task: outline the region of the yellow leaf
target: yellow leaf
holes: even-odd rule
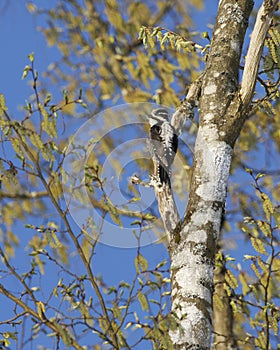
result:
[[[7,109],[4,95],[2,94],[0,94],[0,117],[2,117],[2,116]]]
[[[250,290],[249,286],[247,282],[247,280],[244,273],[241,272],[239,275],[239,279],[241,283],[242,287],[242,291],[243,295],[247,295],[247,294]]]
[[[148,301],[145,295],[140,291],[138,293],[138,299],[140,303],[141,307],[143,311],[148,311],[149,309]]]
[[[262,196],[263,204],[263,209],[265,213],[266,217],[266,220],[269,222],[271,218],[271,214],[273,214],[274,210],[273,205],[269,197],[264,193],[262,193],[261,198]]]
[[[29,1],[26,5],[27,10],[32,14],[36,12],[37,8],[35,4],[30,2]]]
[[[268,272],[268,266],[264,263],[260,257],[259,255],[257,258],[259,267],[261,268],[263,272]]]
[[[238,281],[237,279],[230,270],[227,270],[226,272],[225,279],[229,286],[233,289],[237,288],[238,286]]]
[[[258,253],[267,255],[267,252],[266,251],[263,243],[260,239],[255,237],[251,237],[251,242],[253,247]]]
[[[216,294],[215,293],[213,297],[213,301],[215,305],[216,307],[217,305],[217,307],[221,312],[224,308],[224,305],[222,299]]]
[[[37,311],[40,318],[41,319],[45,320],[44,319],[46,318],[44,314],[45,312],[45,306],[43,302],[39,301],[38,303],[37,301]]]
[[[116,223],[118,226],[122,227],[122,222],[120,218],[120,214],[119,216],[117,209],[114,205],[115,204],[111,203],[108,199],[108,202],[106,204],[107,207],[111,218],[115,224]]]
[[[43,147],[43,143],[40,137],[37,133],[33,132],[34,133],[31,133],[29,137],[32,144],[39,150],[41,150]]]
[[[263,233],[266,237],[271,237],[271,229],[270,225],[266,222],[259,220],[257,220],[257,223],[259,227]]]
[[[24,154],[21,147],[20,142],[17,138],[13,138],[12,140],[11,138],[11,143],[13,148],[16,153],[20,158],[24,158]]]
[[[148,261],[140,254],[138,254],[135,259],[134,262],[137,273],[139,273],[147,270],[148,266]]]
[[[252,263],[251,266],[252,269],[255,273],[259,280],[261,279],[261,275],[259,271],[258,270],[258,269],[254,263]]]

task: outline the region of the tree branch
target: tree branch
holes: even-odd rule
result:
[[[265,38],[272,21],[274,12],[278,4],[278,0],[265,0],[259,10],[251,37],[249,48],[246,56],[245,63],[241,85],[240,96],[243,104],[247,110],[251,101],[253,95],[257,77],[258,73],[258,70],[263,49]]]
[[[14,267],[11,266],[8,260],[1,247],[0,248],[0,256],[1,256],[4,263],[10,271],[12,275],[14,275],[18,281],[22,284],[25,289],[26,293],[28,293],[28,294],[34,303],[35,304],[38,302],[34,295],[32,291],[28,286],[23,278],[16,272]]]
[[[180,218],[176,204],[173,196],[172,189],[165,185],[160,187],[155,184],[154,189],[158,204],[159,211],[164,225],[165,231],[167,235],[168,242],[171,242],[171,237],[180,226]],[[171,120],[171,124],[174,128],[176,134],[180,135],[185,122],[187,118],[192,119],[194,113],[194,109],[199,97],[201,86],[202,79],[202,75],[190,85],[188,92],[185,98],[172,116]]]
[[[13,317],[9,319],[3,320],[5,321],[0,321],[0,325],[5,325],[10,324],[15,325],[13,324],[18,324],[22,321],[16,321],[20,318],[26,315],[29,312],[24,311],[22,312],[17,314]]]
[[[205,71],[202,78],[199,102],[200,122],[196,139],[191,184],[186,214],[180,231],[171,238],[170,254],[171,258],[172,310],[181,326],[169,333],[176,350],[190,349],[209,350],[211,341],[213,316],[212,299],[214,286],[213,275],[216,249],[220,231],[222,215],[226,196],[227,184],[233,152],[232,148],[236,139],[231,139],[232,129],[231,124],[236,114],[229,108],[234,101],[235,111],[240,109],[240,99],[238,99],[238,78],[241,53],[245,34],[253,5],[253,0],[221,0],[213,33],[213,37]]]
[[[24,140],[16,125],[11,125],[17,135],[26,153],[30,159],[33,163],[37,171],[37,175],[40,179],[54,207],[58,213],[65,225],[69,235],[81,259],[88,274],[92,287],[96,294],[100,304],[105,321],[106,321],[108,333],[110,334],[112,343],[115,349],[119,349],[119,343],[117,335],[113,328],[102,294],[97,281],[94,275],[91,267],[90,262],[87,258],[82,248],[78,239],[73,231],[65,213],[60,206],[43,174],[40,166],[39,161],[34,155]],[[5,115],[8,121],[11,122],[10,116],[5,112]]]
[[[16,193],[12,193],[0,191],[0,199],[8,198],[9,199],[34,199],[41,198],[49,196],[48,195],[46,191],[41,191],[35,192],[37,191],[30,192]]]
[[[225,288],[226,282],[226,259],[221,253],[217,254],[216,261],[216,265],[214,273],[214,277],[215,291],[213,301],[213,312],[214,334],[214,349],[217,350],[236,349],[236,342],[234,337],[233,328],[233,311],[230,303],[231,299],[227,292]]]
[[[11,293],[1,284],[0,285],[0,293],[4,295],[9,299],[18,305],[24,310],[24,314],[28,313],[29,314],[35,318],[39,323],[43,323],[45,325],[57,334],[62,338],[65,338],[66,334],[69,341],[71,341],[71,345],[76,349],[79,350],[83,350],[84,348],[77,343],[71,336],[69,331],[64,326],[60,325],[58,326],[53,322],[49,320],[44,316],[46,315],[40,315],[40,314],[36,312],[21,300]]]
[[[168,241],[169,243],[171,240],[171,235],[180,221],[180,217],[177,208],[173,195],[172,189],[167,185],[163,185],[162,187],[156,186],[154,188],[155,194],[158,202],[158,206],[161,217],[163,221],[164,226]]]
[[[176,135],[180,135],[186,119],[193,119],[194,111],[194,109],[199,99],[203,74],[202,74],[193,82],[191,84],[189,88],[186,96],[183,100],[180,105],[176,110],[174,114],[172,115],[171,124],[174,128]]]

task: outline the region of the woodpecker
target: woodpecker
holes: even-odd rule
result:
[[[149,144],[150,152],[152,156],[155,167],[155,175],[157,179],[161,185],[166,184],[170,187],[171,166],[174,160],[177,151],[178,145],[178,137],[175,132],[173,127],[169,121],[169,115],[167,110],[163,108],[159,108],[152,111],[149,119],[150,127],[150,137]]]

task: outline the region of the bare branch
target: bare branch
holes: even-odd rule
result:
[[[141,180],[136,176],[131,177],[131,182],[134,184],[139,184],[146,187],[150,187],[154,188],[154,191],[158,202],[158,206],[168,240],[169,243],[171,234],[175,229],[180,222],[180,218],[175,201],[173,196],[172,189],[168,185],[164,185],[160,186],[158,185],[157,181],[152,178],[148,183]],[[145,219],[145,213],[143,217]]]
[[[100,304],[104,317],[106,321],[108,332],[112,338],[112,343],[115,349],[119,349],[118,338],[113,328],[105,303],[102,293],[98,285],[98,283],[91,267],[90,262],[87,258],[69,222],[65,213],[60,206],[51,189],[42,172],[38,159],[34,155],[24,140],[20,132],[17,127],[13,124],[13,128],[18,137],[20,142],[29,158],[31,160],[35,167],[42,184],[44,187],[54,207],[63,221],[65,225],[68,232],[69,236],[74,244],[81,259],[89,276],[91,283],[92,287],[96,294]],[[9,115],[5,113],[5,115],[8,121],[11,122]]]
[[[9,319],[2,321],[0,321],[0,325],[14,324],[22,322],[20,321],[16,321],[20,318],[29,313],[25,311],[22,312],[17,314],[13,317]]]
[[[172,117],[171,123],[177,135],[180,135],[184,124],[187,118],[188,119],[192,119],[194,114],[194,109],[198,101],[200,94],[202,80],[203,74],[199,76],[199,78],[192,83],[189,88],[186,96],[179,106],[175,112]]]
[[[258,12],[257,18],[255,24],[251,37],[251,39],[248,51],[246,57],[240,93],[242,102],[246,109],[247,109],[251,101],[253,95],[257,77],[259,65],[261,57],[263,51],[263,47],[266,35],[272,21],[273,15],[278,3],[278,0],[264,0],[264,1]]]
[[[14,275],[18,281],[20,281],[23,286],[24,286],[26,293],[28,293],[28,294],[34,303],[35,305],[38,301],[34,296],[33,292],[32,291],[28,286],[23,278],[17,273],[15,269],[9,262],[1,247],[0,248],[0,256],[1,256],[4,263],[10,271],[12,275]]]
[[[35,199],[45,197],[49,196],[48,195],[46,191],[40,191],[36,192],[36,191],[31,192],[17,193],[12,193],[0,191],[0,198],[2,199],[6,198],[11,199]]]
[[[41,315],[35,311],[20,299],[10,292],[1,284],[0,285],[0,293],[4,295],[9,299],[16,303],[18,305],[24,310],[24,314],[28,313],[32,316],[37,320],[45,325],[52,330],[57,334],[62,337],[66,334],[65,333],[69,334],[70,338],[70,334],[66,328],[51,321],[46,318],[45,315]],[[79,350],[83,350],[83,347],[81,346],[71,337],[71,344],[75,349]]]
[[[156,197],[157,197],[159,211],[164,225],[168,240],[169,243],[171,239],[171,234],[175,229],[179,223],[180,222],[180,218],[175,201],[173,195],[172,189],[169,186],[165,185],[161,187],[157,186],[154,187]]]

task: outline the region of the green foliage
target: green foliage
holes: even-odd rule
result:
[[[183,53],[192,52],[198,49],[203,52],[206,49],[192,41],[188,40],[182,36],[178,34],[161,27],[153,27],[155,28],[143,26],[140,29],[138,39],[142,40],[144,45],[148,49],[153,49],[158,41],[161,51],[163,51],[169,47]]]
[[[67,204],[63,202],[62,179],[70,176],[61,168],[70,136],[64,131],[74,116],[88,117],[106,107],[123,102],[151,101],[175,107],[185,95],[186,86],[200,74],[204,63],[203,53],[207,53],[209,47],[198,44],[201,38],[209,40],[209,33],[196,34],[191,32],[192,25],[188,3],[200,8],[203,1],[173,2],[90,1],[61,0],[52,8],[40,12],[32,2],[27,4],[29,11],[45,16],[47,24],[41,28],[49,45],[56,47],[61,54],[59,62],[53,63],[45,74],[47,78],[42,85],[35,67],[36,57],[33,53],[28,56],[28,64],[23,68],[22,78],[31,82],[33,96],[28,98],[19,116],[12,118],[6,105],[4,96],[0,94],[0,121],[2,154],[0,160],[1,257],[4,265],[0,294],[11,301],[11,309],[19,313],[1,324],[1,343],[7,347],[21,347],[20,336],[15,329],[28,332],[27,343],[47,336],[52,338],[57,347],[64,346],[82,350],[88,333],[95,338],[88,343],[95,348],[132,348],[140,343],[143,349],[173,349],[167,330],[176,330],[180,325],[175,316],[169,313],[170,295],[170,278],[166,260],[152,264],[139,247],[134,260],[135,273],[129,280],[109,285],[95,268],[96,241],[92,237],[92,231],[98,238],[102,233],[102,227],[97,227],[92,217],[79,231],[69,218]],[[266,147],[266,164],[275,162],[280,151],[279,61],[279,26],[273,26],[269,32],[258,85],[263,86],[264,94],[254,101],[251,116],[242,131],[236,148],[229,191],[229,210],[226,214],[226,230],[233,232],[238,225],[242,236],[237,238],[237,243],[251,245],[242,262],[236,262],[227,255],[224,288],[234,314],[235,333],[240,350],[269,349],[273,335],[278,335],[280,266],[277,245],[280,225],[278,172],[248,170],[256,195],[243,182],[245,168],[251,168],[250,160]],[[105,180],[100,178],[98,170],[98,155],[91,154],[84,169],[87,194],[91,204],[118,226],[124,223],[124,213],[112,204],[103,189]],[[145,221],[151,221],[156,217],[150,213],[129,213],[137,219],[132,223],[142,232]],[[101,144],[101,154],[108,155],[113,147],[119,144],[120,140],[109,135]],[[24,267],[11,265],[19,249],[25,256]],[[43,85],[50,84],[65,87],[58,97],[54,91],[46,91]],[[51,273],[51,281],[46,287],[44,279],[52,267],[58,274]],[[214,301],[221,311],[224,307],[224,300],[215,295]],[[178,175],[174,181],[182,192],[186,186]],[[73,187],[71,183],[65,190],[72,194]],[[117,159],[113,165],[118,169],[122,166]],[[190,163],[180,154],[185,165]],[[77,161],[72,169],[80,169]],[[135,192],[134,202],[139,198]],[[79,274],[74,268],[79,266]]]
[[[172,11],[176,12],[180,21],[185,24],[185,29],[180,29],[180,33],[176,34],[171,31],[167,31],[160,37],[162,30],[157,27],[153,29],[155,22],[165,22],[171,7],[168,3],[133,2],[126,4],[122,2],[98,1],[93,3],[86,0],[82,8],[78,1],[64,1],[45,13],[53,25],[42,29],[50,46],[56,45],[63,57],[62,64],[54,64],[48,74],[54,83],[64,81],[69,92],[77,91],[82,85],[84,89],[84,99],[89,105],[93,105],[95,111],[101,109],[105,103],[111,105],[124,101],[129,102],[152,101],[170,106],[176,106],[180,103],[178,97],[183,95],[187,81],[197,76],[197,72],[201,59],[193,50],[197,47],[200,51],[202,47],[194,43],[190,38],[189,30],[190,20],[188,7],[178,3],[172,5]],[[137,36],[142,25],[146,28],[143,33],[151,31],[154,35],[160,39],[162,48],[155,50],[148,55]],[[76,67],[76,76],[74,80],[64,73],[65,66]],[[171,82],[175,84],[179,90],[176,95],[170,87]],[[153,39],[150,35],[145,35],[152,45]],[[201,2],[195,1],[195,6],[201,6]],[[180,52],[172,49],[173,43],[177,48]],[[176,75],[180,71],[185,74]],[[165,53],[161,55],[164,47]],[[179,25],[178,21],[173,26]],[[169,43],[168,48],[164,45]],[[59,29],[64,28],[63,32]]]
[[[0,193],[5,202],[2,213],[2,218],[5,230],[2,234],[3,249],[0,253],[8,271],[5,278],[8,284],[10,280],[17,280],[22,288],[22,293],[27,293],[31,299],[30,305],[25,304],[17,295],[13,295],[1,285],[0,293],[10,297],[12,301],[32,315],[30,328],[32,341],[43,334],[62,342],[65,346],[80,349],[80,337],[75,336],[76,330],[69,328],[68,324],[79,324],[98,335],[98,341],[116,345],[112,347],[128,347],[125,330],[134,329],[139,341],[152,343],[155,349],[165,348],[172,349],[167,329],[173,321],[166,307],[169,296],[169,288],[168,269],[164,261],[149,269],[149,263],[139,249],[135,261],[135,275],[132,283],[122,281],[116,286],[107,286],[101,277],[94,276],[90,266],[95,253],[96,242],[87,231],[91,224],[94,228],[94,222],[84,226],[81,232],[74,232],[66,214],[61,205],[62,193],[61,175],[68,176],[61,170],[61,161],[65,154],[65,144],[58,126],[67,111],[65,107],[72,105],[79,106],[83,104],[80,91],[77,98],[73,100],[64,90],[62,101],[55,104],[50,93],[38,90],[38,75],[34,67],[35,60],[32,54],[27,77],[31,78],[36,100],[28,101],[24,111],[27,115],[21,121],[11,120],[4,99],[1,95],[1,129],[5,138],[5,147],[9,144],[14,155],[13,161],[1,160],[1,173],[2,185]],[[14,255],[20,242],[13,226],[14,218],[24,221],[29,237],[26,247],[31,268],[19,274],[10,264],[9,257]],[[97,187],[102,190],[104,183],[100,180],[97,160],[89,157],[85,170],[85,179],[89,193],[93,196]],[[7,323],[8,331],[1,333],[3,346],[9,346],[14,342],[19,343],[20,339],[14,329],[15,325],[20,325],[25,313],[16,316],[15,322]],[[104,193],[103,201],[96,201],[92,196],[92,203],[108,213],[117,225],[121,225],[121,214]],[[85,275],[76,275],[72,270],[73,266],[69,255],[74,246],[85,271]],[[48,295],[44,293],[37,277],[46,278],[50,265],[60,273],[56,276],[52,276],[52,283],[48,287]],[[147,214],[145,219],[139,220],[137,225],[142,229],[143,220],[152,220],[154,216]],[[47,197],[56,210],[49,220],[49,214],[52,210],[46,200]],[[40,224],[36,226],[33,222],[40,213]],[[26,182],[31,186],[32,191],[26,189]],[[109,153],[108,145],[104,144],[104,149]],[[93,295],[90,285],[95,289]]]
[[[134,262],[137,273],[144,272],[148,269],[148,261],[140,254],[139,253],[136,257]]]
[[[265,58],[264,65],[264,69],[273,73],[275,70],[280,69],[280,34],[279,30],[280,28],[279,26],[277,27],[272,27],[269,31],[269,36],[266,40],[265,43],[268,48],[268,53]]]
[[[251,170],[248,170],[254,180],[253,184],[258,197],[259,207],[263,209],[260,215],[263,219],[259,219],[251,216],[244,218],[242,229],[250,238],[251,245],[250,254],[244,255],[244,261],[236,266],[231,263],[231,270],[226,271],[224,288],[230,298],[230,302],[233,310],[236,339],[240,349],[249,350],[257,348],[260,349],[272,349],[271,340],[278,334],[279,314],[277,307],[278,299],[278,287],[280,282],[279,265],[279,252],[276,248],[277,237],[279,237],[280,226],[277,222],[279,215],[279,206],[272,203],[269,197],[260,184],[266,178],[257,173],[256,177]],[[215,294],[214,301],[221,311],[224,307],[224,302]],[[249,264],[249,268],[244,267]]]

